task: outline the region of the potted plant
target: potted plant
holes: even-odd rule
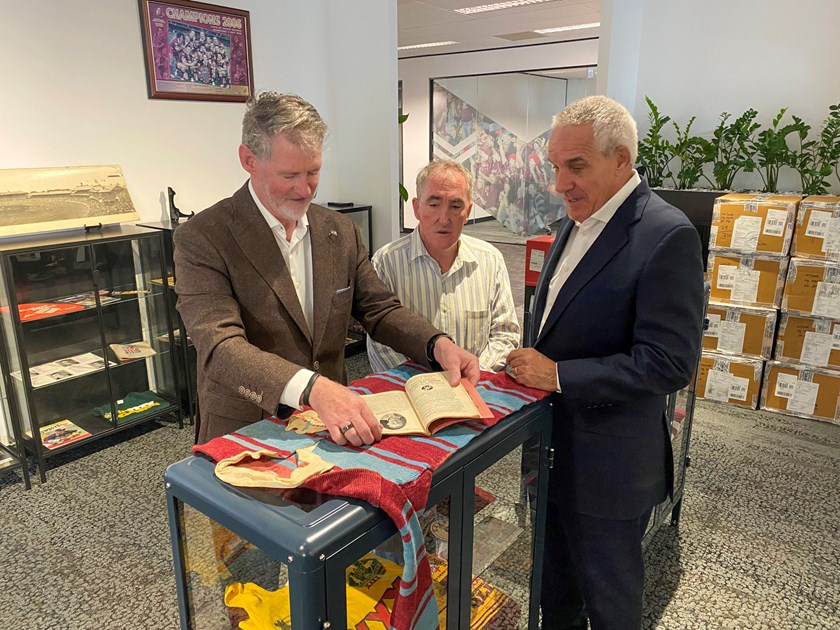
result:
[[[830,175],[835,174],[840,182],[840,173],[837,168],[840,161],[840,104],[831,105],[828,116],[824,122],[818,139],[808,139],[811,127],[798,117],[793,115],[794,121],[798,128],[799,149],[793,151],[792,167],[799,173],[803,194],[824,194],[828,193]]]
[[[804,126],[800,121],[785,125],[781,125],[781,121],[788,109],[782,107],[769,126],[758,133],[749,143],[750,149],[754,154],[758,172],[764,184],[764,191],[773,193],[778,192],[778,179],[782,166],[793,166],[795,162],[795,154],[788,146],[787,137],[794,133],[801,134]],[[803,129],[806,136],[808,129]]]

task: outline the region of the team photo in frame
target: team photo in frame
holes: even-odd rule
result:
[[[253,94],[253,72],[250,31],[250,16],[248,11],[183,0],[170,0],[163,2],[148,0],[139,0],[143,39],[150,98],[244,102]]]

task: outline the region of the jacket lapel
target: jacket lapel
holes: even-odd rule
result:
[[[230,224],[230,230],[239,247],[257,271],[267,282],[280,301],[282,306],[289,314],[304,336],[311,341],[311,335],[299,300],[291,279],[290,273],[271,230],[254,202],[246,183],[232,198],[234,209]]]
[[[339,252],[337,246],[338,236],[334,223],[328,220],[328,211],[310,208],[309,215],[309,225],[312,255],[313,291],[313,329],[312,333],[313,347],[316,351],[324,335],[332,309],[332,299],[336,290],[344,287],[334,287],[334,270],[345,262],[337,260],[343,252]]]
[[[618,253],[626,244],[629,239],[629,230],[634,223],[640,219],[644,208],[650,195],[650,190],[643,181],[623,203],[562,286],[552,307],[545,324],[537,339],[538,343],[559,319],[574,298]]]

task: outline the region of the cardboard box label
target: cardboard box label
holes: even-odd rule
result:
[[[760,277],[760,270],[737,269],[735,281],[731,291],[731,299],[736,301],[752,303],[756,302]]]
[[[782,237],[784,235],[788,214],[787,210],[775,209],[768,209],[763,232],[765,235]]]
[[[817,285],[812,313],[815,315],[828,317],[834,319],[840,319],[840,285],[826,282],[817,282]]]
[[[756,251],[761,230],[762,218],[758,216],[741,216],[735,220],[732,235],[731,248],[740,251]]]
[[[829,222],[832,217],[832,213],[830,212],[816,210],[812,210],[809,219],[805,232],[806,236],[817,238],[824,238],[827,232],[829,226]]]
[[[794,375],[788,374],[783,372],[779,372],[775,389],[775,394],[777,397],[790,399],[793,394],[798,378]]]
[[[822,243],[821,250],[827,254],[836,254],[840,253],[840,218],[836,218],[832,217],[829,221],[827,232]]]
[[[718,337],[721,323],[721,316],[718,314],[709,314],[708,319],[709,323],[707,331],[705,332],[706,336],[713,337]],[[840,335],[840,327],[838,327],[838,335]],[[840,341],[840,336],[838,336],[838,340]]]
[[[729,398],[744,401],[746,401],[749,387],[749,379],[743,377],[739,377],[734,375],[730,375]]]
[[[787,407],[787,411],[793,411],[810,415],[814,414],[819,387],[819,383],[801,381],[797,380],[792,394],[788,400]]]
[[[833,338],[832,334],[810,331],[806,331],[801,353],[801,360],[806,363],[826,367],[829,363],[829,359],[832,347]]]
[[[744,341],[746,329],[746,324],[735,321],[721,321],[719,324],[719,338],[717,350],[735,354],[739,354],[743,352]]]
[[[704,397],[708,399],[724,402],[728,401],[729,397],[732,374],[714,369],[708,372]]]
[[[544,264],[545,254],[542,250],[534,249],[531,253],[530,261],[529,266],[529,270],[537,273],[541,272]]]
[[[733,290],[737,276],[738,267],[730,265],[719,265],[718,270],[717,287],[720,289]]]

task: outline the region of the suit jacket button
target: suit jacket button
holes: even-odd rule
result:
[[[256,402],[259,404],[261,404],[263,398],[261,394],[260,393],[257,397]]]
[[[251,394],[251,390],[247,388],[244,390],[244,394],[246,397],[250,397]]]
[[[239,394],[242,395],[245,393],[245,387],[240,385],[238,389]]]
[[[318,360],[315,360],[313,364],[313,370],[315,371],[319,370],[320,365]]]

